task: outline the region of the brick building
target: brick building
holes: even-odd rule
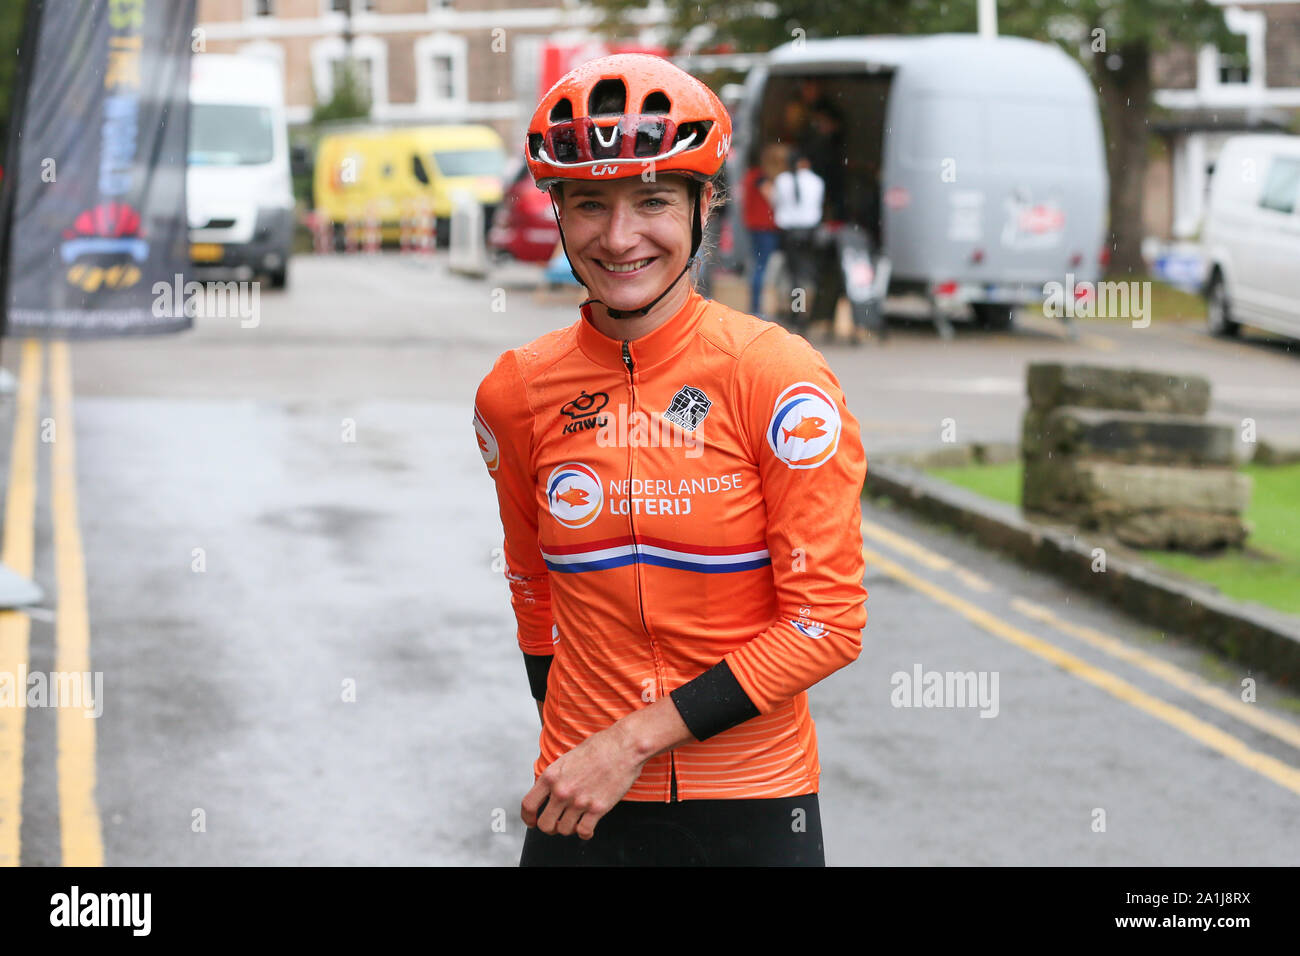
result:
[[[576,45],[592,41],[593,10],[575,0],[199,0],[198,22],[207,52],[259,52],[278,58],[284,69],[289,120],[293,125],[309,121],[314,104],[329,101],[347,54],[350,33],[351,55],[372,104],[371,119],[380,124],[463,122],[492,124],[509,142],[521,137],[537,96],[543,42]],[[638,19],[651,28],[663,19],[663,4],[655,0]]]

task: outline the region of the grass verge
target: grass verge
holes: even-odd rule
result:
[[[1240,470],[1253,478],[1254,486],[1246,519],[1252,528],[1246,549],[1205,556],[1152,550],[1142,552],[1147,559],[1173,571],[1209,583],[1231,598],[1257,602],[1284,612],[1300,615],[1300,464],[1280,466],[1245,466]],[[930,475],[991,499],[1019,506],[1021,493],[1021,465],[1017,463],[930,469]]]

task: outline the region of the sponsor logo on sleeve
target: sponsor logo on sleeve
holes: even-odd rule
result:
[[[820,388],[812,383],[800,382],[786,388],[775,403],[774,412],[767,430],[767,440],[775,455],[792,469],[808,469],[818,467],[833,456],[838,446],[841,430],[841,417],[835,402]]]
[[[500,463],[500,457],[498,444],[493,432],[477,408],[475,407],[473,420],[480,452],[490,473],[496,471]]]
[[[818,623],[805,620],[800,620],[790,619],[790,623],[800,634],[813,639],[820,640],[826,633],[825,627]]]
[[[589,466],[576,462],[566,462],[553,470],[547,480],[546,489],[548,504],[552,515],[562,526],[574,529],[581,528],[593,522],[599,514],[603,499],[601,482],[596,472]]]

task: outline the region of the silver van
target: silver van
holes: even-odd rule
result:
[[[792,42],[775,49],[748,76],[737,123],[730,181],[737,184],[768,142],[783,142],[805,151],[810,144],[795,137],[801,109],[829,105],[842,164],[827,183],[829,228],[841,223],[859,225],[880,255],[888,294],[920,293],[944,336],[952,334],[946,316],[968,306],[977,322],[997,329],[1011,326],[1016,306],[1042,302],[1046,283],[1096,282],[1104,266],[1108,182],[1096,94],[1083,68],[1056,46],[1014,37],[982,38],[974,34],[910,37],[850,37]]]
[[[1202,232],[1206,261],[1207,316],[1211,333],[1234,336],[1243,323],[1294,338],[1300,338],[1300,137],[1281,135],[1243,135],[1229,138],[1221,148],[1210,181],[1210,195]]]

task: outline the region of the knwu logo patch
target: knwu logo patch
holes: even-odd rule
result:
[[[677,425],[687,431],[694,431],[707,414],[712,404],[703,391],[685,384],[674,396],[668,408],[663,414],[664,419]]]
[[[553,470],[548,478],[546,487],[548,504],[552,515],[564,527],[575,529],[584,527],[593,522],[599,514],[603,499],[601,482],[597,473],[590,466],[577,462],[566,462]]]
[[[841,430],[841,419],[837,406],[823,390],[812,383],[800,382],[785,389],[775,403],[774,413],[767,429],[767,439],[775,455],[793,469],[805,469],[818,467],[833,456],[837,448]]]
[[[562,433],[568,434],[583,430],[602,427],[608,422],[607,416],[599,415],[608,403],[608,394],[604,392],[589,394],[583,390],[579,397],[567,402],[561,409],[562,414],[572,419],[563,426]]]

